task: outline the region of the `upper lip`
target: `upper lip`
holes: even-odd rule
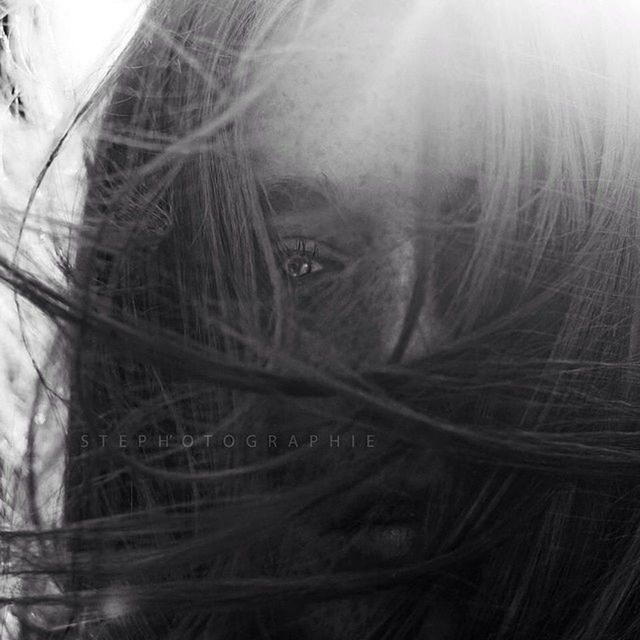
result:
[[[343,540],[345,554],[344,558],[351,567],[361,561],[363,569],[371,568],[372,563],[397,563],[408,559],[416,550],[416,545],[424,520],[424,496],[421,501],[417,496],[394,490],[367,492],[363,494],[357,492],[345,501],[342,507],[337,509],[331,520],[333,526],[329,528]],[[357,552],[355,557],[349,550]]]
[[[369,527],[386,527],[402,525],[411,526],[418,526],[422,523],[425,504],[425,497],[410,494],[404,491],[391,489],[360,492],[357,491],[347,496],[345,500],[334,512],[331,518],[332,528],[347,530],[356,530]]]

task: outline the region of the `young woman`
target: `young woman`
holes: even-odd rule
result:
[[[138,33],[93,102],[103,108],[100,133],[88,159],[86,204],[69,270],[70,291],[62,292],[4,263],[2,274],[15,290],[59,321],[67,349],[70,394],[62,524],[7,535],[24,585],[21,597],[9,598],[25,637],[274,639],[632,639],[639,633],[639,341],[640,14],[632,2],[383,0],[219,0],[161,0],[151,5]]]

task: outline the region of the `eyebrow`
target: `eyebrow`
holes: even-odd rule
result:
[[[368,217],[345,206],[343,195],[340,191],[324,174],[318,177],[304,177],[294,176],[259,182],[263,211],[271,213],[270,222],[278,235],[317,238],[337,252],[349,250],[354,256],[362,252],[362,247],[367,246],[370,241],[370,228],[371,222]],[[344,215],[348,209],[350,214]]]
[[[264,209],[275,214],[285,214],[300,211],[306,211],[332,208],[336,207],[336,189],[324,175],[320,178],[294,177],[287,177],[260,183],[260,195]]]

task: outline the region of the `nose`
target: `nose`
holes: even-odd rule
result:
[[[384,313],[382,338],[384,356],[391,362],[409,362],[424,356],[433,349],[442,331],[437,322],[428,270],[428,257],[424,253],[426,248],[416,243],[413,238],[406,238],[389,254],[389,286],[393,294],[392,299],[393,303]]]

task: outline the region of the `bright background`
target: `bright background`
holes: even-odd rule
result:
[[[114,54],[135,28],[143,0],[39,0],[40,5],[49,18],[50,29],[57,48],[56,55],[59,66],[72,86],[85,81],[93,82],[108,65]]]

